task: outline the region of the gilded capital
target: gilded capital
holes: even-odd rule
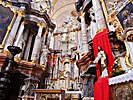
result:
[[[36,63],[37,65],[38,61],[39,60],[32,60],[32,63]]]
[[[37,27],[38,26],[43,28],[47,26],[46,25],[44,22],[41,22],[37,23]]]
[[[21,62],[21,59],[17,57],[15,57],[14,60],[16,62]]]
[[[44,72],[46,69],[46,65],[40,65],[41,68]]]
[[[80,18],[83,18],[85,16],[85,12],[80,12]]]
[[[27,24],[27,22],[25,21],[23,21],[22,24]]]
[[[44,34],[48,34],[48,30],[46,30]]]
[[[22,10],[18,11],[17,10],[18,15],[22,17],[25,17],[25,15],[24,11],[20,11]]]

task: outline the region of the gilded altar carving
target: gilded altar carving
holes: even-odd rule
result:
[[[123,83],[110,86],[110,93],[111,95],[110,100],[133,100],[133,94],[132,96],[133,92],[133,82],[131,81],[129,82],[127,82]]]

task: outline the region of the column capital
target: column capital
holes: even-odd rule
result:
[[[27,20],[26,22],[25,20],[21,23],[25,25],[26,23],[27,25]]]
[[[25,17],[25,15],[24,11],[20,10],[16,12],[18,13],[18,15],[22,17]]]
[[[40,65],[41,69],[45,71],[46,69],[46,65]]]
[[[80,12],[80,18],[84,18],[85,14],[85,12]]]
[[[37,23],[37,27],[38,26],[42,28],[46,27],[46,24],[44,22],[41,22]]]
[[[44,34],[48,34],[48,31],[47,28]]]
[[[15,57],[14,60],[16,62],[21,62],[21,58]]]
[[[32,60],[32,63],[36,63],[37,65],[38,61],[39,60],[34,60],[36,59]]]

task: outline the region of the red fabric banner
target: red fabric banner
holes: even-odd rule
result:
[[[110,77],[110,73],[112,71],[112,67],[114,63],[114,58],[112,54],[111,46],[108,36],[108,29],[104,29],[104,30],[96,34],[93,40],[94,55],[96,58],[98,51],[98,47],[100,46],[105,53],[106,53],[108,61],[108,71],[109,73],[108,73]],[[98,67],[98,64],[96,64],[97,70],[97,76],[99,79],[100,75],[100,71]]]
[[[109,91],[109,87],[108,78],[99,78],[97,82],[95,83],[94,88],[94,100],[109,100],[110,95],[108,94],[110,94]]]

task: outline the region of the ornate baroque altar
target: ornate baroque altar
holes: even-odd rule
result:
[[[110,93],[110,100],[133,100],[133,94],[132,96],[133,92],[133,71],[130,70],[129,72],[115,77],[109,79]]]

